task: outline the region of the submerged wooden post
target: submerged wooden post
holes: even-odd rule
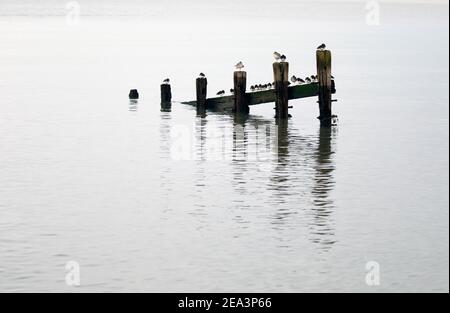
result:
[[[275,105],[276,113],[275,118],[287,119],[289,117],[288,108],[288,104],[289,96],[288,98],[289,75],[289,62],[277,62],[273,63],[273,67],[275,86]]]
[[[172,100],[171,85],[169,84],[162,84],[161,87],[161,111],[168,112],[170,112],[171,108],[171,98]]]
[[[197,109],[197,113],[203,115],[204,115],[206,110],[207,90],[207,81],[206,77],[198,77],[196,81],[196,96],[197,104],[196,102]]]
[[[327,50],[317,50],[316,56],[317,60],[317,73],[319,84],[319,104],[320,116],[317,118],[320,120],[321,126],[328,127],[332,126],[332,81],[331,74],[332,64],[331,51]]]
[[[249,108],[248,103],[246,100],[246,86],[247,76],[245,71],[236,71],[235,70],[233,79],[234,81],[234,111],[237,113],[249,113]]]
[[[131,100],[135,100],[139,99],[139,93],[137,89],[131,89],[129,93],[129,99]]]

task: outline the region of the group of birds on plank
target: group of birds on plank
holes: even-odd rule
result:
[[[318,78],[317,75],[312,75],[308,77],[304,78],[306,79],[299,78],[294,75],[294,76],[291,77],[289,82],[287,82],[288,86],[293,85],[298,85],[309,84],[318,82]],[[251,85],[250,90],[251,92],[268,90],[276,88],[275,87],[275,82],[271,82],[273,83]],[[222,90],[218,92],[217,93],[218,96],[222,96],[226,94],[225,90]],[[234,89],[230,89],[230,93],[234,95]]]
[[[287,85],[296,84],[298,85],[314,83],[318,81],[317,75],[312,75],[304,79],[294,76],[293,75]],[[253,92],[255,91],[259,91],[271,89],[275,88],[275,82],[272,83],[252,85],[249,90]],[[287,58],[286,55],[280,53],[276,51],[272,54],[276,62],[285,62]],[[241,71],[245,67],[242,61],[240,61],[235,65],[236,71]],[[324,43],[317,47],[317,50],[326,50],[326,45]],[[216,93],[218,96],[222,96],[226,94],[225,90],[222,90]],[[198,78],[206,78],[205,73],[200,73]],[[169,84],[170,80],[168,78],[163,81],[163,84]],[[234,95],[234,89],[230,89],[230,93]],[[331,79],[334,79],[333,75]]]

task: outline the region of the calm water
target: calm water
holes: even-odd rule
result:
[[[203,3],[197,9],[173,1],[148,4],[137,1],[125,6],[118,1],[82,1],[79,24],[66,23],[64,1],[1,1],[0,5],[0,291],[132,291],[195,292],[208,291],[275,292],[331,291],[360,292],[397,291],[449,291],[449,156],[448,5],[382,4],[380,26],[365,25],[365,3],[330,4],[284,3],[285,17],[279,13],[279,7],[267,1],[242,6],[237,0],[224,5]],[[275,125],[272,103],[251,108],[247,121],[210,112],[205,119],[197,118],[194,109],[175,102],[171,112],[160,112],[159,85],[163,78],[171,77],[175,101],[194,99],[194,79],[201,70],[208,75],[210,94],[231,87],[233,66],[240,59],[246,64],[250,84],[272,81],[271,56],[274,49],[288,54],[292,74],[307,76],[315,72],[315,46],[326,41],[333,53],[338,93],[334,111],[340,118],[339,126],[330,131],[318,128],[316,98],[291,102],[293,118],[286,124]],[[65,263],[75,261],[81,265],[81,287],[65,286]],[[366,263],[371,260],[380,263],[381,286],[371,287],[365,283]],[[142,96],[137,104],[128,102],[128,89],[138,87]]]

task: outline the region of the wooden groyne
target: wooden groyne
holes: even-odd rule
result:
[[[332,95],[336,93],[336,89],[334,79],[332,75],[332,63],[331,52],[328,50],[317,50],[316,54],[317,70],[317,81],[297,84],[289,82],[289,62],[277,62],[273,63],[273,79],[274,83],[273,88],[263,90],[251,91],[247,91],[247,72],[240,70],[235,71],[233,75],[234,88],[233,89],[233,94],[226,96],[219,96],[207,98],[207,90],[208,82],[207,78],[203,75],[196,80],[196,100],[181,103],[196,106],[198,114],[204,115],[207,110],[214,111],[228,111],[241,114],[247,114],[250,110],[250,106],[266,103],[275,103],[275,118],[280,119],[286,119],[290,117],[289,110],[289,100],[313,97],[318,97],[319,109],[319,119],[322,126],[328,127],[332,125],[336,116],[332,114],[332,103],[336,101],[332,99]],[[165,103],[165,108],[171,100],[171,94],[170,85],[166,83],[161,86],[161,104]]]

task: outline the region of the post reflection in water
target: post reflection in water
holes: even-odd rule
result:
[[[160,141],[160,146],[159,150],[160,156],[160,160],[167,160],[170,158],[171,150],[171,137],[172,133],[171,128],[171,115],[167,112],[162,112],[161,114],[160,133],[159,137]],[[172,185],[171,176],[172,170],[170,165],[166,162],[162,162],[160,169],[160,187],[162,191],[161,195],[162,211],[166,212],[170,211],[170,196],[172,193]]]
[[[132,99],[131,101],[130,99],[129,106],[129,111],[132,112],[137,112],[138,108],[138,100]]]
[[[335,166],[333,157],[335,152],[333,142],[336,136],[335,132],[329,128],[320,128],[316,135],[302,135],[292,121],[267,119],[245,115],[236,115],[231,119],[224,116],[215,115],[209,119],[197,117],[194,127],[194,139],[195,183],[194,190],[196,194],[194,208],[198,215],[208,214],[208,208],[214,207],[224,210],[224,214],[232,214],[234,222],[244,224],[248,230],[262,221],[254,220],[264,218],[264,223],[268,223],[265,229],[271,229],[281,248],[295,248],[301,246],[300,241],[304,238],[318,248],[322,252],[328,251],[336,241],[333,214],[335,208],[332,193],[335,186],[334,174]],[[220,204],[202,196],[206,188],[220,179],[220,196],[227,200]],[[217,136],[217,130],[232,129],[229,135]],[[211,148],[218,142],[217,148],[213,154]],[[219,141],[223,137],[228,144]],[[220,167],[220,177],[216,173]],[[223,155],[218,158],[217,152]]]
[[[314,205],[313,210],[313,220],[310,226],[312,237],[312,242],[320,244],[326,252],[335,242],[335,226],[332,217],[335,207],[333,199],[330,195],[335,186],[334,174],[335,166],[333,156],[335,152],[332,142],[336,133],[334,128],[329,128],[321,127],[319,132],[317,149],[316,154],[316,161],[314,179],[314,186],[312,190],[313,201]]]

